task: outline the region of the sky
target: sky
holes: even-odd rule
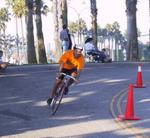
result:
[[[97,21],[100,26],[101,27],[105,27],[106,24],[109,23],[111,24],[116,21],[120,24],[120,28],[122,32],[123,33],[124,33],[127,27],[127,19],[125,11],[126,9],[125,0],[97,0],[98,18],[97,16],[98,21]],[[149,0],[138,0],[137,7],[137,29],[138,27],[143,35],[148,34],[150,27],[150,21]],[[71,21],[75,17],[77,17],[77,14],[75,11],[74,9],[76,9],[80,15],[88,24],[90,27],[91,17],[89,16],[90,14],[90,10],[88,10],[90,5],[90,0],[70,0],[70,3],[67,5],[71,5],[72,7],[69,6],[69,10],[75,13],[76,13],[76,16],[74,15],[73,17],[71,13],[69,14],[69,18]],[[78,6],[81,5],[83,6]]]
[[[105,27],[106,24],[109,23],[111,24],[116,21],[119,23],[121,32],[124,33],[126,29],[127,25],[127,19],[125,11],[126,9],[125,0],[97,0],[97,7],[98,11],[97,20],[99,26],[100,24],[100,27]],[[68,18],[69,22],[72,21],[78,20],[78,18],[79,16],[84,19],[89,29],[91,25],[90,2],[90,0],[68,0]],[[143,35],[148,34],[150,29],[150,24],[149,5],[149,0],[138,0],[137,7],[137,28],[139,28],[142,34]],[[46,45],[53,45],[53,36],[54,32],[53,23],[53,17],[51,13],[49,13],[48,16],[44,16],[42,17],[43,21],[43,31],[45,39]],[[11,22],[12,23],[8,23],[6,33],[10,33],[15,35],[15,30],[14,30],[16,26],[15,24],[15,20],[13,18]],[[144,42],[149,41],[149,36],[145,37],[144,36],[139,39]],[[4,0],[0,0],[0,7],[4,6]],[[43,0],[49,5],[50,5],[50,0]]]

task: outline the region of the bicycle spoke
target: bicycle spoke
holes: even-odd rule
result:
[[[77,80],[73,77],[64,73],[62,73],[65,77],[59,87],[56,92],[56,95],[53,99],[51,103],[51,107],[52,115],[56,115],[55,114],[57,111],[59,107],[65,91],[66,86],[67,88],[68,86],[69,80],[71,79],[75,81]]]
[[[63,85],[61,89],[59,89],[58,93],[53,99],[51,105],[52,115],[54,115],[57,111],[60,105],[63,95],[64,89],[64,88]]]

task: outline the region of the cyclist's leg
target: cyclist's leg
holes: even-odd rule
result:
[[[62,74],[61,76],[58,77],[58,79],[56,79],[52,90],[50,96],[47,101],[47,104],[50,105],[54,96],[56,95],[56,92],[59,87],[59,85],[60,85],[63,78]]]
[[[53,88],[51,92],[51,94],[47,101],[47,104],[50,105],[52,101],[52,100],[56,94],[56,92],[61,82],[60,78],[59,80],[56,80],[54,84]]]
[[[56,92],[58,88],[61,83],[61,79],[57,79],[54,84],[51,94],[52,99],[56,94]]]
[[[68,85],[65,90],[65,93],[63,94],[67,95],[69,91],[69,87],[74,83],[74,80],[72,79],[70,79],[68,83]],[[68,75],[70,75],[74,77],[76,77],[77,71],[77,69],[72,69],[68,71]]]
[[[55,81],[53,88],[51,92],[50,99],[52,99],[56,94],[56,92],[58,88],[61,83],[62,79],[63,81],[64,75],[62,75],[58,76],[58,77]],[[68,69],[64,69],[64,68],[59,72],[62,73],[69,74],[69,70]]]
[[[77,70],[78,69],[74,68],[70,70],[70,75],[75,78],[77,77]],[[69,86],[74,83],[74,80],[72,79],[70,79],[68,85]]]

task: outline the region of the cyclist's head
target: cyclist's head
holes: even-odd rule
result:
[[[75,44],[74,49],[74,56],[77,58],[81,56],[83,49],[84,48],[80,45]]]
[[[80,45],[75,44],[74,46],[74,50],[77,49],[81,51],[83,50],[83,47]]]

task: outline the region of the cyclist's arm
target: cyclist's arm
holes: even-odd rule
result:
[[[63,66],[64,63],[62,63],[64,62],[60,63],[58,71],[56,74],[56,80],[59,79]]]
[[[79,80],[80,75],[82,71],[81,69],[77,69],[77,74],[76,79]]]
[[[63,67],[64,63],[64,62],[61,61],[60,64],[58,73],[59,72],[60,73]]]

